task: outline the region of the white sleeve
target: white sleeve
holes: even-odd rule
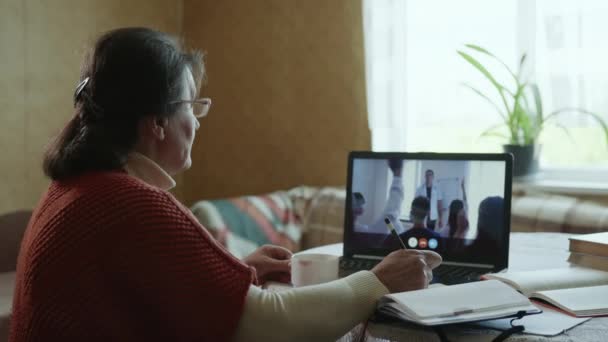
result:
[[[402,177],[394,177],[389,191],[387,203],[384,212],[384,216],[388,216],[394,220],[398,220],[400,215],[404,198],[404,193],[402,181]],[[384,220],[384,217],[381,219]]]
[[[378,300],[389,292],[371,271],[361,271],[344,278],[324,284],[293,289],[281,292],[273,292],[261,289],[252,285],[247,294],[244,310],[239,322],[234,341],[335,341],[359,323],[367,319],[374,311]]]

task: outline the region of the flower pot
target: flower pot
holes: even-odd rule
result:
[[[512,154],[514,158],[513,167],[513,177],[520,177],[529,175],[536,172],[538,169],[538,158],[540,150],[540,145],[533,144],[535,145],[503,145],[504,152]]]

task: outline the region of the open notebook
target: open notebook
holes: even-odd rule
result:
[[[490,279],[499,280],[511,286],[530,298],[540,299],[563,310],[572,315],[579,317],[603,315],[608,315],[608,272],[578,267],[563,268],[534,271],[509,272],[484,275],[483,279]]]
[[[538,308],[532,305],[529,299],[502,282],[495,280],[469,283],[385,295],[379,302],[377,310],[384,315],[423,325],[431,326],[436,325],[469,322],[513,316],[537,313],[541,312]]]

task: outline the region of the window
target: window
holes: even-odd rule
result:
[[[608,2],[603,0],[570,1],[566,0],[502,0],[498,1],[476,0],[447,1],[442,0],[409,1],[405,0],[363,0],[368,108],[373,150],[385,151],[500,152],[506,140],[493,137],[479,137],[484,130],[502,121],[494,108],[461,83],[469,83],[499,99],[487,80],[455,53],[467,43],[483,46],[505,61],[511,68],[516,68],[522,53],[528,54],[527,75],[540,86],[546,112],[563,107],[581,107],[599,114],[608,121],[608,40],[603,33],[608,32]],[[557,122],[570,130],[570,137],[558,126],[545,126],[539,140],[541,147],[541,167],[546,170],[581,168],[605,170],[608,166],[608,145],[601,128],[587,116],[576,113],[566,113]],[[508,80],[508,75],[499,73],[500,66],[480,57],[484,64],[502,80]]]

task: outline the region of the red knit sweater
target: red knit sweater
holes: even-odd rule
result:
[[[89,173],[68,181],[53,182],[36,209],[24,237],[19,258],[9,341],[132,341],[145,340],[190,341],[228,341],[235,331],[243,309],[246,294],[254,276],[250,268],[231,255],[216,243],[192,215],[167,192],[151,186],[122,172]]]

